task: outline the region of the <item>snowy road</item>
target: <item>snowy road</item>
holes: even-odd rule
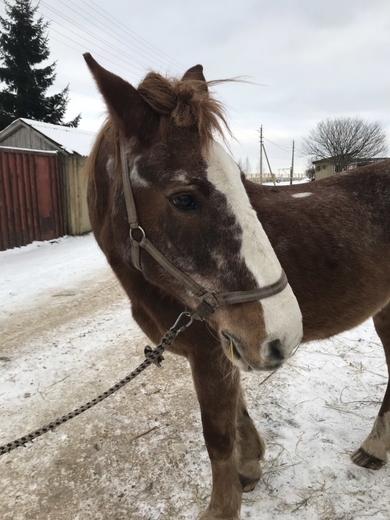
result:
[[[22,448],[0,458],[0,518],[6,520],[166,520],[195,519],[206,504],[210,490],[210,470],[202,437],[199,413],[187,364],[183,359],[168,354],[162,369],[152,368],[114,395],[88,412],[40,438],[26,449]],[[90,235],[0,253],[0,444],[6,443],[83,404],[129,373],[141,360],[146,340],[131,318],[128,302]],[[268,444],[263,478],[254,492],[244,496],[242,519],[362,520],[368,518],[390,520],[390,465],[377,472],[355,467],[348,457],[369,432],[384,392],[387,379],[383,352],[370,321],[354,330],[327,341],[302,346],[285,367],[267,379],[263,375],[247,374],[243,376],[250,412]]]

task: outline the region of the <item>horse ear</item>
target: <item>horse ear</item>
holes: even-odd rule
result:
[[[203,69],[202,65],[199,64],[192,67],[186,71],[182,78],[182,82],[184,80],[195,80],[202,81],[206,82],[205,78],[203,74]]]
[[[104,99],[110,114],[123,133],[128,136],[136,136],[145,139],[151,134],[151,126],[158,127],[157,116],[151,108],[142,98],[136,89],[129,83],[118,76],[110,72],[97,63],[90,53],[84,53],[84,58]]]

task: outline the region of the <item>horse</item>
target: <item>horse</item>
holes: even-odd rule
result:
[[[248,412],[240,382],[240,371],[274,370],[282,365],[300,343],[327,338],[354,327],[372,316],[390,368],[390,161],[375,163],[303,186],[277,187],[259,185],[246,180],[231,156],[216,138],[228,128],[223,106],[211,95],[210,88],[219,82],[206,82],[201,64],[190,68],[180,79],[149,72],[136,88],[120,77],[103,68],[88,52],[84,57],[108,108],[108,116],[97,138],[87,162],[89,212],[94,236],[130,300],[133,318],[155,345],[183,312],[198,313],[198,319],[179,336],[169,350],[188,359],[200,408],[203,432],[212,470],[212,491],[208,507],[201,515],[202,520],[238,520],[240,515],[242,493],[253,490],[260,478],[265,445]],[[386,462],[390,444],[390,389],[388,385],[383,402],[370,434],[352,456],[353,462],[365,468],[378,469]],[[244,295],[238,299],[218,300],[218,294]]]

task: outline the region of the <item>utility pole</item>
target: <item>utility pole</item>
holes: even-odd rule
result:
[[[260,135],[260,158],[259,165],[260,173],[259,171],[260,180],[260,184],[264,183],[263,182],[263,153],[264,153],[268,166],[271,176],[272,180],[275,186],[275,175],[273,174],[267,154],[264,143],[263,130],[263,126],[261,125],[259,133]]]
[[[268,166],[270,174],[271,174],[272,181],[275,186],[275,176],[272,172],[271,166],[269,161],[268,158],[266,150],[264,145],[263,144],[263,149]]]
[[[293,182],[294,166],[294,156],[295,144],[293,139],[292,146],[292,161],[290,171],[290,184],[291,186]]]
[[[263,172],[263,128],[261,124],[260,131],[260,173],[260,184],[262,184],[263,178],[262,174]]]

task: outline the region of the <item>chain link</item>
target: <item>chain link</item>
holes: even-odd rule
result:
[[[159,366],[162,359],[162,353],[173,344],[175,338],[193,323],[192,315],[188,312],[183,312],[176,321],[173,327],[171,327],[163,337],[159,345],[153,350],[149,348],[149,350],[145,349],[146,359],[133,371],[128,375],[106,391],[84,405],[39,429],[0,447],[0,456],[22,446],[26,447],[26,443],[31,442],[45,433],[51,430],[52,431],[57,427],[91,408],[105,399],[117,391],[131,381],[153,363]],[[188,322],[180,327],[178,327],[184,316],[190,319]]]

